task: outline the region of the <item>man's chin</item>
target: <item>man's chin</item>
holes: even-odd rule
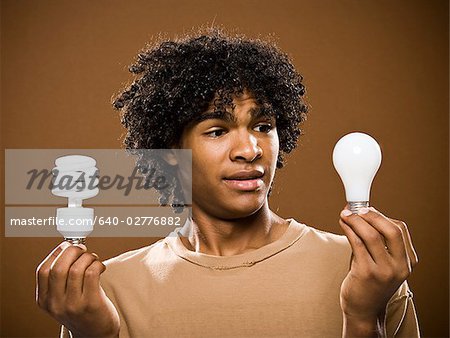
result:
[[[229,219],[242,218],[248,217],[258,212],[264,205],[264,199],[254,198],[241,198],[233,200],[232,202],[226,205],[223,209],[223,213],[226,213]]]
[[[209,199],[205,199],[204,195],[200,204],[199,202],[196,206],[204,210],[209,214],[222,219],[233,219],[249,217],[256,213],[265,205],[267,197],[267,192],[264,188],[257,191],[241,193],[229,193],[217,195],[215,194],[211,194]]]

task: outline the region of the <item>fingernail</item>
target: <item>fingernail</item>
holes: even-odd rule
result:
[[[359,215],[366,214],[371,210],[368,208],[364,208],[366,207],[359,209],[358,212]]]
[[[74,244],[74,246],[80,247],[82,249],[86,251],[87,249],[87,247],[83,244]]]
[[[98,260],[99,258],[99,256],[95,253],[93,251],[92,255],[96,257]]]
[[[353,214],[352,213],[350,210],[346,209],[344,209],[343,211],[342,209],[341,215],[345,217],[347,217]]]
[[[71,245],[69,242],[65,241],[61,243],[59,247],[62,251],[63,250]]]
[[[369,207],[369,209],[375,212],[377,212],[377,210],[373,207]]]

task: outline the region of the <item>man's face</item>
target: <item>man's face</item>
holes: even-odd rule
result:
[[[212,107],[202,114],[202,120],[184,130],[181,140],[181,148],[192,149],[192,198],[193,208],[212,216],[227,219],[246,217],[258,211],[266,201],[268,192],[274,176],[279,149],[279,141],[274,118],[263,115],[251,94],[245,92],[240,96],[234,98],[235,110],[228,109],[223,115],[213,114],[214,108]]]

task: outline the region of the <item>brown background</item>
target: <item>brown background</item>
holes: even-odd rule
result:
[[[180,33],[200,24],[215,22],[251,35],[274,33],[279,39],[279,45],[290,54],[306,82],[311,111],[298,149],[278,176],[270,207],[284,217],[292,217],[321,229],[341,233],[337,220],[339,212],[345,203],[342,185],[332,166],[331,151],[338,138],[351,131],[365,131],[378,139],[383,151],[383,163],[374,183],[371,198],[372,204],[387,215],[407,222],[421,261],[408,281],[413,291],[423,336],[448,337],[448,88],[448,1],[333,0],[309,1],[161,1],[117,1],[1,0],[1,80],[2,138],[3,148],[118,148],[122,131],[117,114],[110,107],[111,96],[130,78],[126,69],[139,49],[157,32]],[[1,263],[1,335],[11,337],[56,336],[58,325],[34,305],[34,270],[47,252],[60,241],[56,238],[2,238]],[[156,239],[91,238],[89,248],[107,258],[127,250],[149,244]]]

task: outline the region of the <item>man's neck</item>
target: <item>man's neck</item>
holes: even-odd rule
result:
[[[282,236],[288,227],[288,222],[283,219],[274,213],[269,209],[268,205],[264,205],[262,208],[252,215],[244,218],[234,219],[223,219],[211,216],[201,212],[197,212],[193,207],[193,221],[186,224],[181,231],[182,235],[181,239],[183,243],[189,250],[210,255],[223,256],[230,256],[240,254],[254,250],[273,242]]]

